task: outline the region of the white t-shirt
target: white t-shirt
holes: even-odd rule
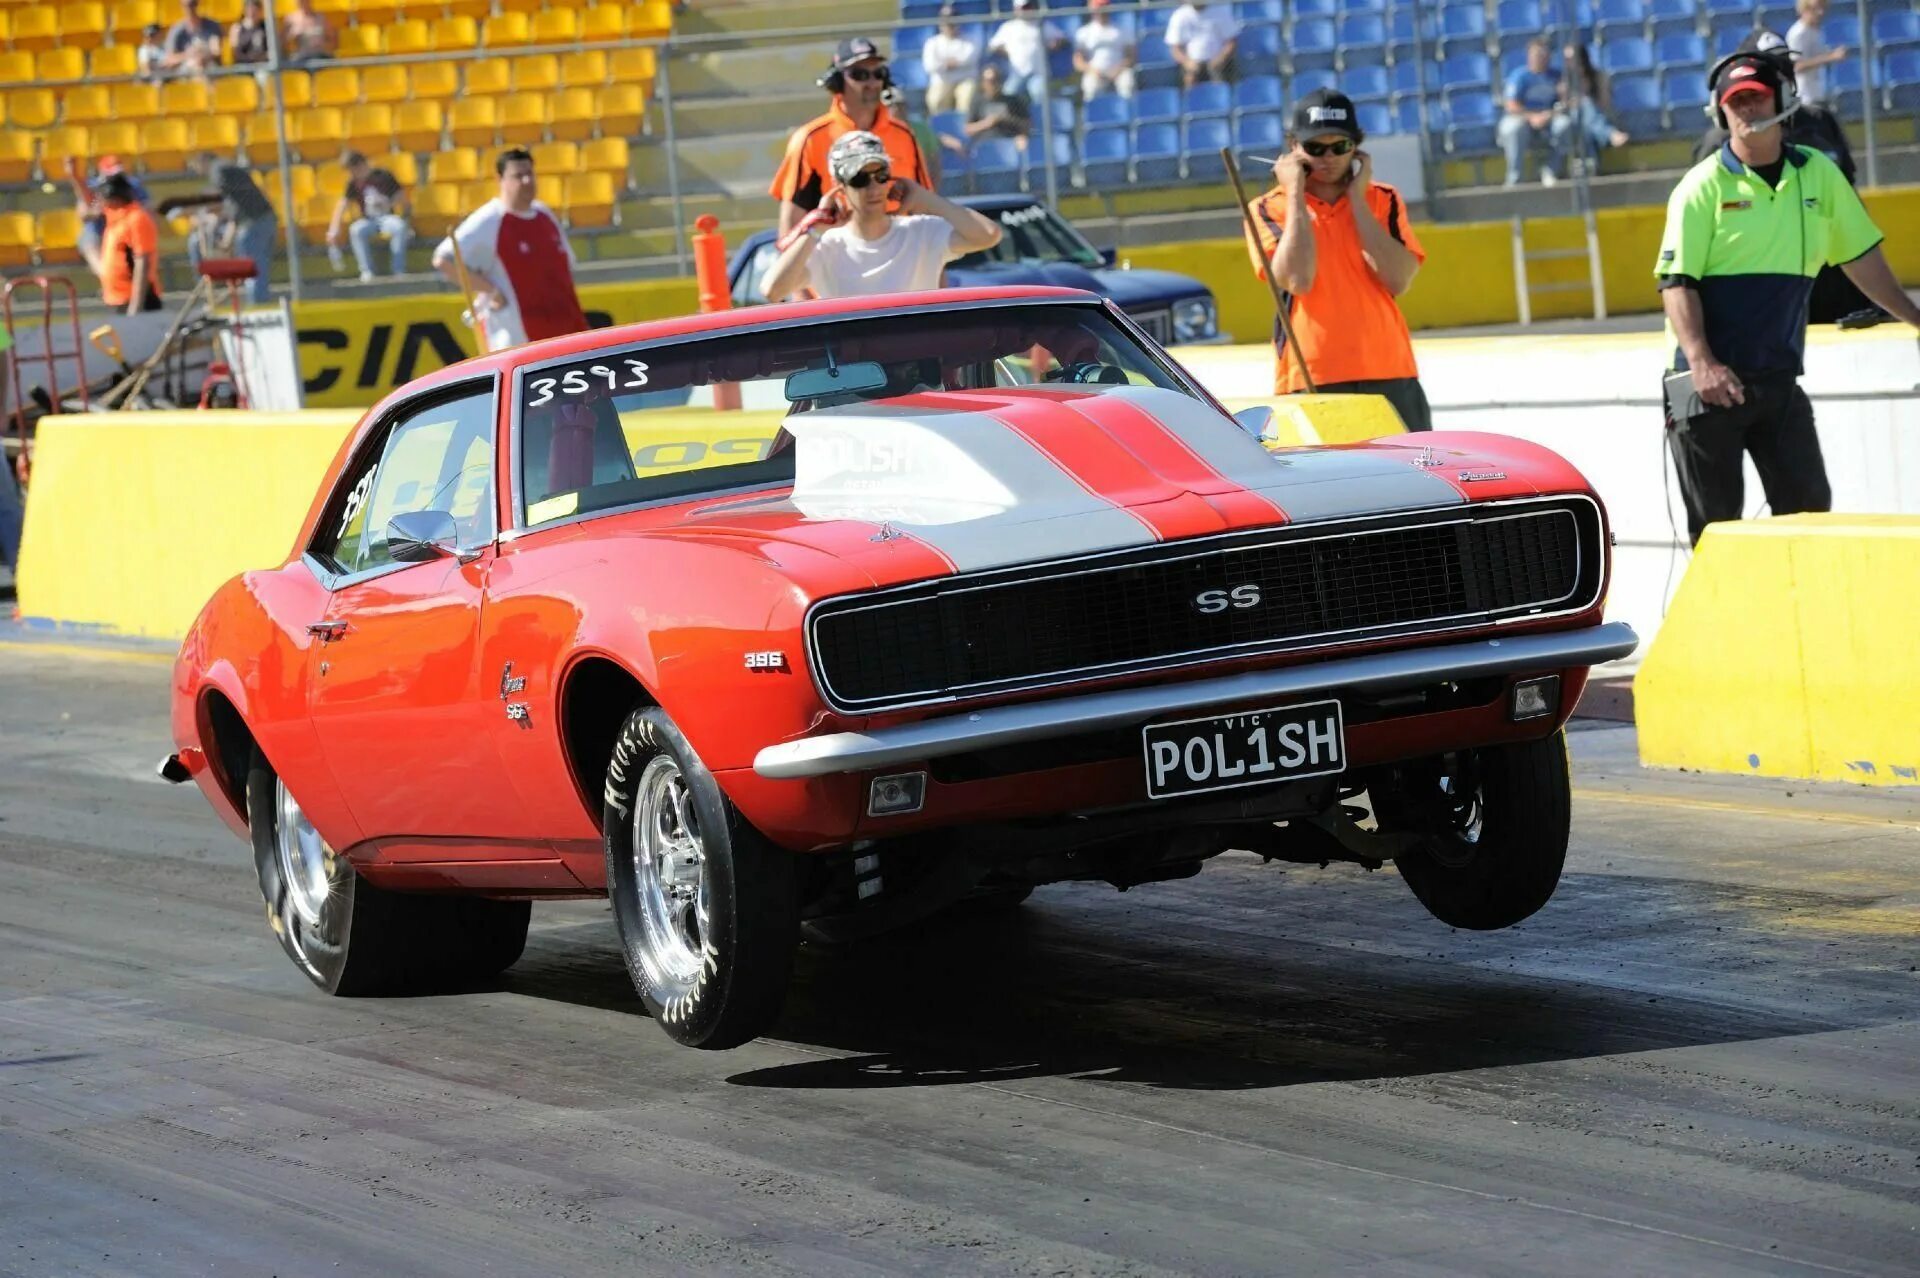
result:
[[[1828,50],[1821,28],[1802,19],[1790,26],[1786,39],[1787,46],[1796,55],[1798,63],[1825,54]],[[1825,87],[1828,68],[1824,66],[1804,69],[1796,66],[1795,77],[1800,100],[1816,104],[1824,103],[1826,99]]]
[[[1039,74],[1045,59],[1044,33],[1038,20],[1014,18],[1003,23],[989,40],[989,49],[1002,52],[1005,56],[1012,74],[1018,78]]]
[[[572,269],[576,259],[555,213],[537,199],[526,214],[511,213],[497,196],[480,207],[454,230],[467,271],[498,289],[507,301],[504,308],[489,308],[481,317],[490,350],[501,350],[526,343],[529,339],[515,276],[536,291],[564,288],[570,298],[573,290]],[[453,260],[450,240],[443,240],[432,257],[436,265]]]
[[[1165,41],[1170,48],[1181,48],[1192,61],[1207,62],[1218,56],[1227,42],[1236,38],[1242,29],[1226,4],[1186,4],[1176,10],[1169,21]]]
[[[972,77],[978,59],[978,49],[975,42],[960,36],[949,37],[943,34],[935,34],[923,48],[923,66],[929,76],[952,79]]]
[[[928,215],[894,216],[887,233],[875,241],[858,237],[851,225],[837,227],[822,233],[809,261],[807,282],[823,299],[938,289],[943,268],[952,257],[953,227],[944,218]]]
[[[1074,46],[1086,60],[1091,70],[1103,76],[1111,76],[1122,67],[1131,44],[1124,31],[1111,21],[1100,23],[1088,22],[1082,25],[1074,36]]]

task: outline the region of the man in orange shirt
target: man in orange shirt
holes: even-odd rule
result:
[[[818,82],[834,96],[828,111],[793,132],[769,192],[780,203],[778,229],[782,238],[808,213],[817,208],[833,184],[827,158],[830,147],[842,134],[859,129],[879,136],[890,157],[894,176],[910,179],[931,192],[935,187],[918,143],[908,123],[892,115],[882,100],[892,78],[886,60],[874,43],[862,36],[841,40],[829,70]]]
[[[107,221],[101,239],[99,274],[103,299],[110,307],[123,308],[128,315],[161,309],[162,303],[158,282],[158,226],[153,216],[138,200],[131,180],[123,173],[117,172],[107,177],[99,188]]]
[[[1257,276],[1271,271],[1281,287],[1299,349],[1289,349],[1276,321],[1276,395],[1305,390],[1302,363],[1322,393],[1372,393],[1388,398],[1409,430],[1431,430],[1431,412],[1418,376],[1407,324],[1395,300],[1411,283],[1425,256],[1396,189],[1372,180],[1370,163],[1350,99],[1334,90],[1318,90],[1299,101],[1292,115],[1291,148],[1274,163],[1276,186],[1251,204],[1255,227],[1249,249]]]

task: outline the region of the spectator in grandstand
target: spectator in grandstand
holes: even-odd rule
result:
[[[971,105],[978,73],[980,51],[976,42],[966,37],[956,21],[954,5],[950,2],[942,6],[938,33],[923,46],[922,60],[928,79],[926,102],[928,111],[936,114],[949,110],[967,111]]]
[[[1827,0],[1797,0],[1796,7],[1799,18],[1787,31],[1786,44],[1796,57],[1794,68],[1802,103],[1824,105],[1828,99],[1828,79],[1825,68],[1845,59],[1850,51],[1845,46],[1828,48],[1821,28],[1829,8]]]
[[[242,17],[229,28],[227,41],[231,62],[235,65],[245,65],[267,63],[270,53],[270,42],[263,0],[246,0]]]
[[[1123,98],[1131,98],[1135,90],[1134,64],[1136,57],[1135,46],[1124,31],[1113,22],[1107,11],[1111,0],[1088,0],[1089,12],[1087,19],[1074,36],[1074,66],[1081,76],[1082,101],[1090,101],[1106,92],[1114,92]]]
[[[855,130],[870,132],[884,140],[896,172],[924,186],[932,186],[932,178],[913,130],[885,107],[884,92],[891,84],[890,68],[875,43],[863,37],[853,37],[840,41],[830,67],[817,83],[832,95],[830,110],[797,129],[791,136],[768,193],[780,202],[778,226],[782,236],[818,205],[830,183],[826,158],[832,143],[843,134]]]
[[[263,303],[271,300],[270,265],[278,235],[278,215],[245,166],[234,164],[208,151],[194,158],[189,166],[207,180],[212,191],[199,197],[177,198],[163,203],[162,210],[193,205],[219,204],[219,218],[211,230],[212,245],[202,245],[200,236],[189,237],[189,258],[196,270],[204,248],[210,247],[221,252],[236,252],[252,261],[257,269],[249,290],[253,301]]]
[[[337,47],[339,36],[326,17],[313,9],[312,0],[296,0],[296,8],[286,18],[283,27],[283,56],[288,63],[295,65],[332,58]]]
[[[1670,198],[1656,270],[1674,352],[1666,385],[1667,438],[1679,475],[1692,539],[1697,542],[1707,524],[1743,515],[1743,453],[1751,453],[1773,514],[1829,510],[1831,497],[1810,403],[1796,382],[1803,370],[1807,310],[1814,274],[1822,263],[1838,264],[1864,293],[1897,318],[1920,330],[1920,311],[1897,281],[1880,247],[1883,237],[1836,165],[1818,150],[1787,144],[1781,124],[1794,102],[1794,65],[1783,53],[1737,53],[1718,64],[1709,77],[1710,101],[1729,138],[1720,151],[1687,171]]]
[[[1047,94],[1048,76],[1047,64],[1050,49],[1063,43],[1047,32],[1040,21],[1038,0],[1014,0],[1012,16],[998,27],[989,40],[988,51],[1002,58],[1007,66],[1006,79],[1012,90],[1035,102],[1044,101]]]
[[[143,206],[150,206],[151,200],[147,189],[139,179],[127,173],[120,159],[113,155],[103,155],[96,161],[94,180],[84,184],[79,180],[82,171],[75,160],[70,171],[76,199],[76,210],[80,219],[77,248],[89,269],[98,275],[100,268],[100,248],[106,224],[106,212],[100,189],[108,178],[117,174],[126,176],[134,191],[136,201]]]
[[[393,275],[404,274],[406,251],[411,240],[410,203],[404,189],[391,172],[371,165],[366,156],[356,151],[348,151],[341,162],[349,178],[335,209],[327,234],[327,245],[337,249],[344,226],[363,283],[374,281],[373,239],[383,233],[389,238]],[[350,223],[346,220],[351,209],[358,212]]]
[[[1571,153],[1596,155],[1605,148],[1624,146],[1631,138],[1606,115],[1610,107],[1610,86],[1606,76],[1595,68],[1584,44],[1570,43],[1563,48],[1563,70],[1560,85],[1559,109],[1550,124],[1550,151],[1561,163]]]
[[[1304,365],[1321,393],[1376,394],[1390,401],[1409,431],[1431,430],[1431,412],[1418,375],[1407,324],[1395,300],[1412,282],[1426,255],[1410,225],[1404,201],[1393,187],[1375,182],[1352,101],[1338,91],[1318,89],[1293,108],[1288,149],[1274,164],[1275,186],[1253,202],[1249,249],[1256,276],[1271,273],[1284,291],[1298,349],[1287,344],[1276,320],[1276,395],[1305,390]]]
[[[158,225],[152,213],[137,200],[132,182],[124,173],[114,173],[101,182],[100,193],[106,220],[100,251],[99,274],[103,302],[130,315],[161,309],[162,300],[158,284]]]
[[[166,50],[164,65],[168,71],[194,73],[204,75],[209,68],[217,67],[221,60],[221,30],[216,22],[200,15],[199,0],[181,0],[182,16],[168,32],[165,44]]]
[[[1556,181],[1562,157],[1553,130],[1554,110],[1560,99],[1561,87],[1551,71],[1551,43],[1544,37],[1536,37],[1527,45],[1526,66],[1516,69],[1506,82],[1504,98],[1505,114],[1496,126],[1497,139],[1506,157],[1505,185],[1516,186],[1523,178],[1527,154],[1535,145],[1546,145],[1549,154],[1541,169],[1541,183],[1551,185]],[[1562,130],[1561,141],[1570,135]]]
[[[969,142],[985,138],[1008,138],[1024,149],[1027,145],[1031,130],[1031,104],[1023,94],[1008,89],[998,66],[990,63],[982,71],[979,89],[963,129]]]
[[[1184,87],[1190,88],[1197,83],[1208,80],[1227,81],[1235,76],[1235,54],[1241,25],[1232,15],[1230,5],[1222,3],[1185,3],[1174,11],[1168,23],[1165,40],[1169,52],[1182,71]]]
[[[143,30],[142,43],[136,48],[136,73],[141,79],[156,83],[166,78],[170,70],[168,61],[169,57],[165,36],[165,30],[158,22],[147,24]]]
[[[891,157],[880,139],[869,132],[853,131],[836,140],[829,152],[829,167],[836,186],[800,225],[805,230],[779,256],[765,274],[763,291],[770,300],[781,300],[808,286],[824,299],[937,289],[947,261],[997,244],[1002,233],[999,223],[974,210],[961,207],[906,178],[894,179]]]
[[[500,193],[469,216],[433,252],[433,266],[459,288],[462,265],[474,290],[469,302],[484,332],[487,349],[497,351],[536,340],[583,331],[589,326],[576,293],[573,276],[574,254],[554,212],[536,198],[536,179],[532,155],[523,148],[504,150],[495,161]]]

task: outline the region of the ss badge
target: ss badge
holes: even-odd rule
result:
[[[1217,589],[1200,592],[1194,599],[1193,603],[1197,610],[1205,614],[1215,614],[1231,609],[1246,609],[1256,607],[1262,600],[1260,585],[1250,583],[1227,589]]]

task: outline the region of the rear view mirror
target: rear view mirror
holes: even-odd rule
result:
[[[805,369],[792,374],[786,379],[784,387],[785,398],[791,403],[840,395],[861,393],[885,388],[888,384],[888,376],[880,363],[868,361]]]
[[[398,562],[417,563],[455,554],[458,540],[458,529],[451,514],[441,510],[422,510],[395,515],[387,527],[387,545],[390,558]]]

